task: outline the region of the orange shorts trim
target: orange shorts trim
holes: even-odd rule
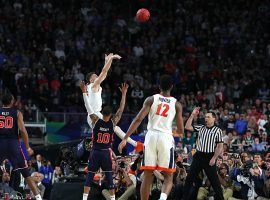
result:
[[[176,171],[176,168],[167,168],[156,166],[142,166],[141,165],[140,170],[152,170],[150,171],[158,170],[167,172],[171,172],[172,173]]]
[[[156,166],[142,166],[141,165],[140,170],[153,170],[151,171],[156,170]]]

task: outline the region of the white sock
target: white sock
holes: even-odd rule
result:
[[[114,130],[115,132],[118,136],[119,137],[122,139],[125,137],[126,133],[123,132],[119,126],[115,126]],[[127,140],[128,143],[135,147],[137,146],[137,142],[132,139],[129,137]]]
[[[160,198],[160,200],[167,200],[167,194],[165,193],[161,193]]]
[[[83,200],[87,200],[88,198],[88,194],[87,193],[83,193]]]
[[[111,196],[110,197],[111,200],[115,200],[115,195]]]
[[[42,198],[40,194],[39,194],[35,196],[35,199],[38,200],[42,200]]]

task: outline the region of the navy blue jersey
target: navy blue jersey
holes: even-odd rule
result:
[[[14,108],[0,108],[0,139],[18,139],[18,110]]]
[[[114,131],[113,128],[114,126],[112,120],[110,120],[107,122],[106,122],[101,119],[99,119],[96,123],[93,129],[93,137],[92,135],[93,141],[93,149],[106,149],[111,148],[112,144]]]

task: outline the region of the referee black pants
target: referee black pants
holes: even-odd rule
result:
[[[190,167],[190,169],[185,183],[184,190],[183,199],[186,200],[190,200],[190,190],[193,185],[193,184],[197,178],[200,171],[204,170],[211,184],[216,195],[214,200],[224,200],[223,195],[223,193],[220,182],[218,177],[216,165],[212,166],[209,165],[209,163],[214,154],[215,153],[208,153],[196,152],[193,158],[193,161]]]

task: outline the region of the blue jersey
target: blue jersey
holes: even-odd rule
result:
[[[18,139],[18,135],[19,131],[18,130],[18,110],[14,108],[0,108],[0,139]]]
[[[93,137],[92,135],[93,143],[93,149],[99,150],[100,149],[106,149],[111,148],[113,139],[114,129],[113,131],[114,126],[112,120],[110,120],[107,122],[106,122],[101,119],[99,119],[95,124],[94,128],[93,129]]]

